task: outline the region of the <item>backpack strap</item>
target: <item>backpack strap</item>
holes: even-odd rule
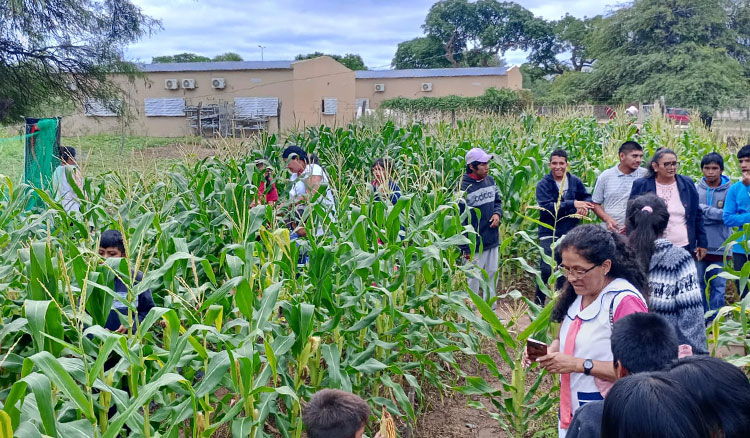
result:
[[[613,329],[614,325],[614,307],[615,299],[612,299],[609,308],[609,316],[610,328]]]

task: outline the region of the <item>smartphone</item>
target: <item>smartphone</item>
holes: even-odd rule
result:
[[[529,359],[533,362],[538,358],[546,355],[548,347],[545,343],[528,337],[526,346],[527,350],[527,355]]]

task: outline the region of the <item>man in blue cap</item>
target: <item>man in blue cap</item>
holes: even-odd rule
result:
[[[466,197],[465,205],[461,204],[462,214],[466,204],[470,209],[470,216],[471,224],[478,235],[475,242],[473,263],[486,274],[489,281],[490,289],[480,295],[481,283],[479,278],[473,278],[468,281],[470,289],[487,300],[495,295],[496,283],[495,277],[498,265],[499,231],[498,227],[502,217],[502,203],[498,189],[493,178],[489,176],[489,162],[493,157],[480,148],[474,148],[466,153],[466,173],[463,178],[460,187]],[[470,260],[472,252],[468,245],[460,247],[465,257]]]

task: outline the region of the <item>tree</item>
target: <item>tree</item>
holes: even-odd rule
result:
[[[211,60],[215,62],[228,61],[243,61],[243,59],[239,54],[232,52],[226,52],[226,53],[219,55],[216,56]]]
[[[438,68],[450,67],[451,63],[445,56],[443,44],[436,38],[432,36],[415,38],[398,44],[397,50],[391,64],[394,69],[415,69]]]
[[[590,82],[589,93],[597,98],[623,102],[633,100],[652,101],[664,95],[669,106],[679,106],[699,109],[706,120],[717,109],[733,105],[750,94],[748,61],[747,54],[750,47],[750,39],[743,36],[748,30],[735,28],[737,22],[741,22],[748,7],[746,0],[636,0],[630,7],[621,9],[603,21],[595,33],[592,52],[597,59]]]
[[[469,41],[477,35],[478,25],[475,12],[476,5],[465,0],[441,0],[431,7],[426,18],[423,28],[426,33],[440,41],[443,45],[445,57],[454,68],[458,65],[456,55],[463,52],[466,48]]]
[[[178,63],[201,62],[211,62],[210,58],[192,53],[184,52],[186,53],[182,53],[174,55],[158,56],[152,58],[152,63]]]
[[[582,71],[583,67],[590,67],[595,60],[590,47],[593,32],[596,27],[601,24],[602,18],[600,15],[590,18],[579,19],[567,14],[562,19],[553,23],[554,31],[557,41],[556,50],[560,53],[570,53],[569,66],[575,71]]]
[[[88,97],[109,100],[122,93],[120,89],[107,78],[113,72],[136,73],[135,65],[123,62],[120,54],[125,46],[159,27],[159,22],[143,14],[140,9],[128,0],[115,0],[83,2],[72,0],[48,0],[42,3],[0,0],[0,109],[0,120],[12,120],[31,111],[38,105],[63,100],[83,105]]]
[[[295,57],[295,60],[300,60],[311,59],[323,56],[328,56],[332,58],[343,65],[352,70],[368,70],[363,60],[360,55],[347,53],[343,56],[338,55],[326,54],[317,51],[306,55],[300,54]]]

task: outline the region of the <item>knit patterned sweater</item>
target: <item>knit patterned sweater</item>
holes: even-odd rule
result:
[[[695,354],[707,354],[707,344],[701,294],[694,260],[687,250],[675,246],[666,239],[657,239],[655,243],[654,252],[650,260],[649,273],[649,284],[651,291],[649,306],[649,311],[662,315],[672,324],[676,331],[681,344],[689,344]]]

